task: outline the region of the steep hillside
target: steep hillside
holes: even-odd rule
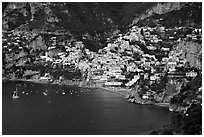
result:
[[[3,29],[8,31],[16,29],[21,30],[28,30],[38,32],[42,31],[53,32],[61,30],[66,32],[68,31],[72,33],[78,40],[83,38],[88,40],[90,46],[93,50],[97,50],[96,46],[100,48],[99,44],[103,44],[106,39],[115,27],[116,26],[111,19],[106,11],[104,11],[98,3],[10,3],[5,10],[3,14]],[[97,45],[91,46],[93,42]]]
[[[175,5],[168,9],[166,13],[166,10],[161,10],[164,8],[159,8],[161,12],[154,12],[150,10],[151,16],[144,18],[145,17],[141,18],[140,19],[137,23],[138,25],[143,26],[150,26],[154,27],[159,25],[162,26],[170,27],[174,27],[179,26],[177,27],[186,26],[196,27],[201,26],[202,22],[202,3],[183,3],[181,4]],[[175,10],[172,10],[173,9]]]
[[[111,20],[106,20],[108,19],[105,13],[104,12],[97,3],[10,3],[6,9],[3,16],[3,20],[5,24],[7,24],[6,28],[4,29],[10,30],[14,29],[27,22],[32,29],[48,29],[46,25],[49,25],[54,27],[58,27],[61,29],[66,29],[68,30],[77,32],[78,31],[84,32],[85,27],[87,31],[95,31],[93,30],[100,31],[104,26],[108,27],[111,23]],[[101,25],[101,28],[95,26]],[[92,25],[95,23],[94,27]]]
[[[43,27],[43,25],[46,21],[50,23],[57,22],[55,25],[76,31],[79,31],[79,27],[82,33],[84,29],[87,31],[100,31],[106,29],[110,25],[124,26],[135,18],[135,15],[139,15],[141,14],[153,6],[159,3],[124,3],[126,2],[120,3],[110,3],[112,2],[104,3],[98,3],[93,3],[3,3],[3,10],[4,12],[3,16],[3,20],[6,26],[5,26],[7,30],[11,30],[26,22],[26,21],[33,24],[38,24],[31,27]],[[42,26],[38,26],[40,21],[41,20],[43,24],[39,24]],[[37,18],[41,15],[40,19]],[[46,13],[48,15],[43,15]]]
[[[43,3],[39,2],[35,3],[27,3],[3,3],[3,30],[7,31],[16,30],[14,29],[39,32],[43,30],[49,32],[61,31],[65,32],[69,31],[76,39],[84,41],[86,46],[91,50],[96,51],[106,45],[107,38],[109,38],[122,31],[122,32],[126,31],[128,27],[138,22],[147,18],[154,18],[155,14],[163,16],[164,13],[175,12],[183,7],[187,3],[163,3],[141,2],[130,3],[126,2],[120,3],[113,3],[109,2],[103,3],[98,2],[90,3],[55,3],[51,2],[47,3]],[[191,16],[195,15],[193,12]],[[169,16],[165,14],[168,17]]]

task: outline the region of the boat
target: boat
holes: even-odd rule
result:
[[[20,98],[19,97],[17,93],[17,86],[15,91],[14,89],[14,92],[12,96],[13,100],[14,99]]]
[[[171,112],[175,110],[174,109],[171,105],[169,108],[170,113]]]
[[[169,107],[169,111],[171,112],[175,109]]]
[[[42,95],[47,96],[47,93],[45,92],[42,93],[44,94]]]

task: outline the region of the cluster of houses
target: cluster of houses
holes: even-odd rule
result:
[[[198,72],[193,70],[182,72],[177,73],[177,67],[185,67],[187,61],[183,55],[183,51],[181,49],[180,51],[174,50],[171,51],[170,48],[161,47],[161,52],[168,52],[167,56],[162,58],[162,61],[158,61],[155,55],[145,54],[144,53],[139,46],[130,43],[134,41],[139,41],[145,44],[144,37],[142,34],[142,30],[145,35],[151,35],[144,32],[148,31],[154,31],[154,29],[148,28],[143,28],[133,27],[127,34],[121,35],[112,43],[107,44],[107,47],[103,48],[104,49],[99,50],[99,53],[95,55],[95,59],[88,63],[90,64],[89,69],[90,73],[89,79],[98,80],[96,81],[104,83],[104,86],[116,86],[131,87],[138,83],[142,80],[149,80],[149,86],[156,83],[159,83],[164,75],[167,74],[169,78],[174,80],[174,78],[178,78],[182,79],[187,78],[193,78],[197,76]],[[163,41],[156,36],[150,36],[150,41],[153,40],[152,43],[155,43],[154,39],[159,41],[156,42],[161,42]],[[145,98],[149,98],[145,96],[152,96],[156,92],[150,92],[144,94]],[[139,56],[140,60],[135,60],[132,55],[136,53]],[[166,31],[165,28],[161,27],[158,29],[162,32]],[[173,81],[175,84],[178,81]]]
[[[27,43],[25,42],[29,39],[26,36],[26,35],[21,36],[20,34],[15,35],[11,33],[3,33],[2,42],[2,50],[4,50],[4,52],[9,52],[7,53],[11,52],[18,51],[23,49],[23,45],[24,47]]]
[[[173,31],[163,28],[165,27],[157,27],[153,28],[147,27],[140,27],[134,26],[125,34],[119,34],[117,39],[113,42],[107,44],[107,46],[97,52],[93,52],[87,49],[84,45],[82,41],[77,41],[71,42],[68,40],[58,38],[58,36],[53,36],[49,38],[49,44],[44,44],[41,36],[33,35],[33,37],[37,37],[37,41],[26,43],[25,41],[29,42],[30,37],[23,35],[17,34],[15,37],[8,33],[7,37],[11,37],[11,42],[7,41],[9,38],[3,38],[3,50],[8,52],[12,52],[16,47],[18,51],[22,51],[26,48],[31,48],[36,50],[35,47],[40,45],[40,50],[43,50],[44,52],[38,56],[36,56],[36,60],[45,62],[50,63],[54,70],[57,66],[61,66],[65,69],[73,66],[81,72],[84,80],[89,81],[93,81],[99,83],[104,86],[113,86],[131,88],[145,80],[149,81],[147,86],[151,87],[150,86],[161,81],[161,79],[166,73],[172,78],[180,76],[176,75],[178,67],[184,67],[187,62],[182,50],[172,50],[168,47],[164,46],[160,47],[159,51],[162,52],[167,53],[167,56],[164,56],[160,61],[156,58],[154,54],[147,54],[134,42],[138,42],[146,46],[148,50],[153,51],[157,49],[158,51],[158,47],[154,45],[163,42],[162,38],[158,35],[153,33],[156,31],[161,33],[165,33],[167,31]],[[179,73],[181,78],[188,77],[192,78],[197,76],[197,71],[189,71],[185,72]],[[200,35],[201,31],[200,29],[195,29],[193,33],[186,36],[187,38],[191,37],[194,39],[195,36]],[[151,96],[156,92],[148,92],[144,94],[143,99],[147,99]],[[50,74],[46,73],[44,77],[43,75],[39,80],[51,79]],[[169,37],[169,41],[173,39],[172,37]]]

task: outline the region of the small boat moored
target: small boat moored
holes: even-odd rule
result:
[[[14,89],[14,92],[12,96],[13,99],[15,99],[19,98],[17,91],[17,86],[15,91]]]

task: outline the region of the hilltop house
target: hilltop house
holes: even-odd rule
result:
[[[171,49],[162,47],[161,50],[164,51],[169,51]]]
[[[192,72],[187,72],[186,75],[188,77],[196,77],[197,76],[197,72],[191,71]]]

